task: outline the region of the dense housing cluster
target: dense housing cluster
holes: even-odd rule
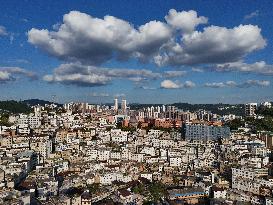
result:
[[[121,107],[115,98],[113,106],[103,105],[91,105],[87,103],[71,103],[65,104],[61,107],[54,104],[32,106],[33,112],[26,114],[10,114],[8,120],[10,125],[0,126],[0,204],[41,204],[74,205],[109,204],[240,204],[246,203],[268,205],[273,203],[272,193],[273,187],[273,173],[272,158],[273,136],[272,132],[257,130],[246,122],[235,129],[231,130],[228,125],[235,120],[240,120],[244,122],[245,117],[232,114],[221,116],[205,110],[187,111],[178,109],[174,106],[162,105],[145,107],[134,110],[129,107],[123,98]],[[245,109],[247,117],[258,118],[264,118],[261,114],[256,114],[257,103],[255,109],[251,104],[247,104]],[[261,106],[271,110],[271,104],[264,102]]]

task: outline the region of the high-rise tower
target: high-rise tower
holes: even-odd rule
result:
[[[116,97],[114,100],[114,110],[117,111],[118,111],[118,99]]]
[[[126,101],[124,98],[122,101],[121,108],[123,113],[125,113],[127,108]]]

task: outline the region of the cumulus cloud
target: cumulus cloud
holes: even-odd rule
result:
[[[198,17],[197,12],[192,10],[188,11],[177,12],[175,9],[171,9],[168,14],[169,15],[165,16],[165,19],[169,25],[173,26],[176,29],[180,29],[185,33],[189,33],[193,32],[198,25],[203,24],[207,24],[209,19],[203,16]]]
[[[230,87],[245,88],[255,86],[262,87],[266,87],[270,85],[270,81],[264,80],[248,80],[242,83],[237,83],[234,81],[221,82],[205,83],[204,85],[205,87],[216,88]]]
[[[246,72],[250,72],[267,75],[273,75],[273,65],[266,64],[266,62],[262,61],[260,61],[250,64],[239,61],[240,62],[229,63],[223,64],[219,64],[212,68],[215,70],[220,72],[223,71],[235,71]]]
[[[169,80],[165,80],[161,82],[161,88],[170,89],[177,89],[182,87],[182,84],[178,83],[180,82],[176,82]]]
[[[0,36],[3,36],[8,35],[8,32],[7,32],[5,27],[0,25]]]
[[[261,36],[261,30],[258,26],[248,25],[242,25],[229,29],[224,27],[214,26],[205,27],[203,31],[195,31],[191,34],[184,35],[180,43],[174,41],[166,45],[161,48],[160,54],[154,57],[156,64],[160,66],[164,66],[169,65],[176,66],[188,64],[210,64],[230,62],[235,62],[240,60],[248,54],[256,50],[261,49],[265,47],[266,43],[265,39]]]
[[[90,65],[97,65],[105,62],[111,59],[122,60],[126,60],[129,58],[135,58],[144,61],[153,61],[159,66],[175,66],[199,64],[219,64],[235,62],[241,60],[248,54],[256,50],[263,49],[266,45],[266,41],[261,34],[261,30],[258,26],[250,25],[240,25],[233,28],[222,27],[211,25],[197,30],[198,25],[208,23],[208,19],[203,16],[198,16],[197,12],[192,10],[188,11],[178,11],[171,9],[165,18],[165,21],[151,21],[138,27],[134,27],[131,23],[113,16],[106,16],[103,18],[97,18],[78,11],[72,11],[63,16],[63,22],[54,27],[54,31],[32,28],[28,33],[28,41],[42,50],[53,56],[65,61],[79,62]]]
[[[194,83],[191,81],[186,81],[184,84],[179,82],[179,81],[163,80],[161,83],[161,88],[168,89],[172,89],[187,88],[191,88],[195,87],[195,83]]]
[[[48,53],[63,60],[70,61],[77,61],[94,65],[102,63],[114,57],[114,56],[118,59],[126,59],[133,57],[144,59],[154,54],[159,48],[163,44],[169,40],[172,32],[168,25],[159,21],[151,21],[136,28],[128,22],[113,16],[106,16],[102,19],[96,18],[84,13],[77,11],[72,11],[63,16],[63,22],[59,27],[57,31],[49,31],[46,29],[41,29],[41,30],[33,28],[28,32],[28,41]]]
[[[97,67],[110,60],[124,61],[132,58],[137,59],[143,62],[152,62],[159,66],[171,66],[178,67],[186,65],[194,66],[192,72],[202,72],[208,68],[214,71],[229,71],[252,72],[269,75],[273,73],[273,67],[262,61],[251,64],[244,63],[244,57],[253,52],[266,47],[266,41],[261,34],[261,30],[258,26],[252,25],[241,25],[230,28],[212,25],[208,25],[208,18],[197,14],[197,12],[192,10],[188,11],[178,11],[171,9],[165,17],[165,21],[150,21],[139,26],[134,26],[130,22],[108,15],[102,18],[97,18],[82,12],[76,11],[72,11],[64,15],[61,23],[53,24],[53,30],[32,28],[28,33],[28,42],[32,44],[50,55],[64,61],[53,73],[42,77],[45,81],[54,83],[71,84],[81,86],[100,86],[108,84],[117,79],[127,79],[144,88],[149,80],[162,79],[167,79],[161,82],[161,88],[186,88],[195,87],[194,83],[190,81],[183,83],[176,82],[169,79],[185,76],[186,71],[173,70],[175,71],[156,72],[146,69],[121,69]],[[223,83],[208,83],[205,87],[215,87],[256,86],[262,86],[260,82],[250,82],[243,85],[231,81]]]
[[[94,66],[88,66],[80,64],[70,63],[68,64],[62,64],[57,68],[55,69],[53,74],[44,76],[43,79],[48,82],[56,82],[66,84],[72,84],[82,86],[96,86],[105,85],[109,83],[114,79],[120,79],[118,78],[126,79],[130,80],[134,82],[139,82],[144,80],[153,79],[157,79],[162,77],[162,74],[153,72],[149,70],[145,69],[126,69],[102,68]]]
[[[183,87],[188,88],[192,88],[196,86],[196,84],[194,82],[190,81],[185,81],[185,84],[184,82]]]
[[[20,78],[21,77],[25,77],[29,79],[33,80],[37,79],[37,75],[33,72],[29,71],[19,67],[0,67],[0,83],[5,83],[9,81],[14,81]]]
[[[13,80],[13,79],[10,74],[11,73],[9,73],[5,71],[0,71],[0,83],[1,83]]]

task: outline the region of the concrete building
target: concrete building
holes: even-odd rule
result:
[[[125,113],[127,108],[127,103],[125,99],[122,100],[121,108],[123,113]]]
[[[230,137],[230,129],[229,127],[221,126],[212,126],[201,124],[184,124],[182,127],[182,135],[185,139],[186,140],[199,140],[206,141],[213,140],[217,140],[221,138],[223,138],[225,139]]]
[[[246,104],[245,105],[245,115],[249,117],[253,117],[256,116],[256,113],[255,113],[257,109],[258,105],[257,103],[248,103]]]
[[[116,97],[114,100],[114,111],[118,111],[118,99]]]

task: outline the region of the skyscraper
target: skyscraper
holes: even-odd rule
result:
[[[126,101],[124,98],[122,101],[121,108],[123,113],[125,113],[127,108]]]
[[[166,110],[166,109],[165,105],[162,105],[162,112],[165,112]]]
[[[114,110],[117,111],[118,111],[118,99],[116,97],[114,100]]]

